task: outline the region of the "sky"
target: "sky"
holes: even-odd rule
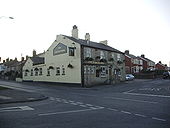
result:
[[[14,59],[16,56],[20,61],[21,56],[25,57],[26,55],[31,56],[34,48],[38,54],[49,48],[56,38],[56,35],[62,34],[71,36],[72,25],[77,25],[79,32],[79,38],[84,39],[85,33],[90,33],[90,40],[97,42],[104,40],[108,40],[108,45],[122,51],[129,50],[132,55],[139,56],[143,53],[148,58],[156,62],[160,61],[165,64],[170,65],[170,0],[0,0],[0,56],[2,60],[7,58]],[[15,19],[10,19],[6,17],[12,17]]]

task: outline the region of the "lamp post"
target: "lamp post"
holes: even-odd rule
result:
[[[2,18],[7,19],[15,19],[13,17],[1,16],[0,15],[0,19],[4,19]]]

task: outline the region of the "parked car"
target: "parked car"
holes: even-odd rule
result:
[[[168,79],[169,78],[170,80],[170,72],[168,71],[169,72],[164,72],[163,75],[163,79]]]
[[[131,74],[126,74],[126,79],[127,81],[132,80],[134,80],[135,77]]]

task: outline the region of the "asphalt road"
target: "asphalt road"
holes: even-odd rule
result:
[[[16,89],[31,92],[36,92],[40,93],[49,97],[47,100],[40,101],[21,103],[4,104],[0,106],[0,128],[170,128],[170,80],[156,79],[158,80],[139,80],[131,81],[114,86],[113,85],[99,86],[94,87],[90,88],[84,88],[73,86],[60,86],[43,84],[35,83],[15,83],[0,81],[0,85],[6,85]]]

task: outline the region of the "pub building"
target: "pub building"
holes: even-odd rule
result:
[[[125,80],[125,54],[120,51],[116,49],[111,47],[107,45],[107,40],[98,43],[96,42],[90,41],[90,34],[88,33],[85,34],[85,39],[78,39],[78,29],[76,25],[74,25],[72,31],[72,36],[61,35],[57,35],[56,39],[48,49],[47,51],[43,53],[38,55],[34,52],[33,57],[29,57],[23,67],[23,81],[49,82],[62,83],[81,85],[83,87],[87,87],[95,85],[104,84],[102,85],[113,84]]]

